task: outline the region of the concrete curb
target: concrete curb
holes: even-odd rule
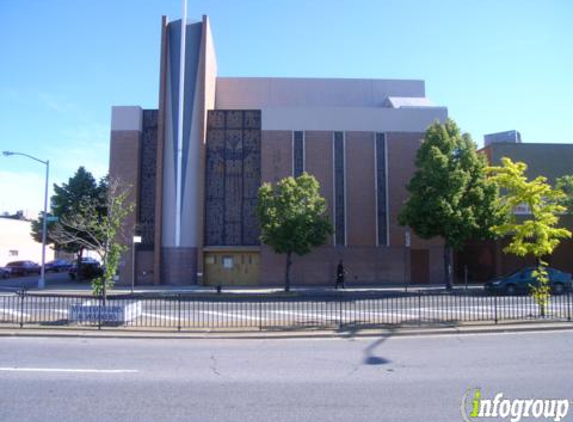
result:
[[[189,331],[175,332],[132,330],[123,330],[119,331],[106,329],[99,330],[95,329],[91,330],[70,328],[65,329],[25,328],[0,328],[0,337],[41,338],[51,337],[56,338],[112,338],[135,339],[197,339],[238,340],[261,339],[333,339],[381,337],[404,337],[450,335],[494,334],[573,330],[573,323],[565,322],[556,322],[554,323],[531,323],[488,325],[467,325],[443,327],[409,328],[386,328],[382,327],[377,328],[337,330],[261,331],[246,330],[222,331]]]

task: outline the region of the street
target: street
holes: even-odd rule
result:
[[[514,398],[573,398],[571,375],[573,371],[573,332],[551,332],[437,336],[395,337],[388,331],[382,331],[379,338],[365,338],[285,340],[168,340],[146,339],[38,338],[5,337],[0,339],[0,421],[192,421],[364,421],[368,420],[449,421],[461,420],[460,403],[466,389],[480,387],[484,396],[493,396],[497,391]]]
[[[40,276],[37,274],[30,274],[32,275],[20,276],[13,276],[6,279],[0,279],[0,292],[5,291],[12,291],[24,288],[28,289],[37,287]],[[45,277],[45,286],[58,285],[65,285],[71,283],[72,281],[66,271],[62,272],[46,272]]]

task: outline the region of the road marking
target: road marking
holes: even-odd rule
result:
[[[138,370],[128,369],[79,369],[57,368],[30,368],[8,367],[0,367],[0,371],[5,372],[54,372],[77,373],[134,373],[139,372]]]
[[[24,316],[22,317],[29,317],[30,315],[26,313],[22,313],[20,312],[7,309],[0,309],[0,312],[18,317]]]
[[[338,321],[338,317],[335,313],[330,314],[326,314],[307,312],[294,311],[278,310],[270,310],[269,312],[296,316],[300,316],[316,318],[324,320]]]
[[[180,320],[182,321],[186,321],[185,319],[181,318],[167,316],[163,315],[159,315],[150,313],[142,313],[141,316],[149,317],[154,318],[167,320],[172,321],[176,321]]]
[[[217,316],[227,316],[233,318],[258,321],[260,320],[260,318],[243,315],[241,315],[230,313],[214,311],[203,310],[199,310],[199,312]]]
[[[412,309],[412,313],[407,313],[388,311],[373,311],[355,310],[357,311],[346,310],[342,312],[347,313],[351,316],[365,314],[369,315],[386,317],[390,316],[391,317],[401,317],[407,319],[417,319],[418,317],[416,309]],[[401,311],[407,311],[407,309],[401,309]],[[397,318],[390,318],[391,320],[395,320]]]

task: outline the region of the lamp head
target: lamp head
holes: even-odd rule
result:
[[[5,156],[10,156],[15,154],[12,152],[7,151],[3,151],[2,154]]]

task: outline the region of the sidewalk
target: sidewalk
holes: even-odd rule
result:
[[[58,337],[150,339],[210,339],[233,340],[264,339],[307,339],[314,338],[318,339],[339,338],[400,337],[450,335],[473,335],[519,333],[554,331],[568,331],[573,330],[573,322],[526,322],[514,323],[480,323],[455,325],[411,327],[403,326],[396,327],[362,328],[350,326],[329,330],[321,329],[271,330],[261,331],[250,329],[193,330],[179,332],[171,330],[156,330],[132,328],[88,328],[84,327],[59,329],[36,327],[15,328],[5,327],[0,327],[0,337]]]
[[[276,295],[299,296],[342,295],[352,293],[384,293],[393,294],[427,292],[441,292],[445,291],[444,285],[411,285],[407,286],[391,284],[379,285],[370,285],[358,284],[349,286],[345,289],[336,289],[330,286],[292,286],[289,292],[285,292],[282,286],[251,287],[229,286],[222,286],[221,295]],[[28,281],[18,283],[19,279],[0,280],[0,290],[15,290],[25,287],[27,292],[37,294],[68,294],[91,295],[91,285],[88,281],[83,283],[73,282],[48,282],[44,289],[39,289]],[[212,286],[201,286],[197,285],[183,286],[159,285],[150,285],[146,286],[135,286],[133,293],[138,294],[151,294],[155,293],[174,294],[217,294],[216,288]],[[108,294],[113,295],[124,295],[132,293],[131,286],[117,285]],[[483,290],[483,284],[469,284],[468,291],[474,292]],[[453,290],[460,292],[466,290],[465,286],[456,285]]]

